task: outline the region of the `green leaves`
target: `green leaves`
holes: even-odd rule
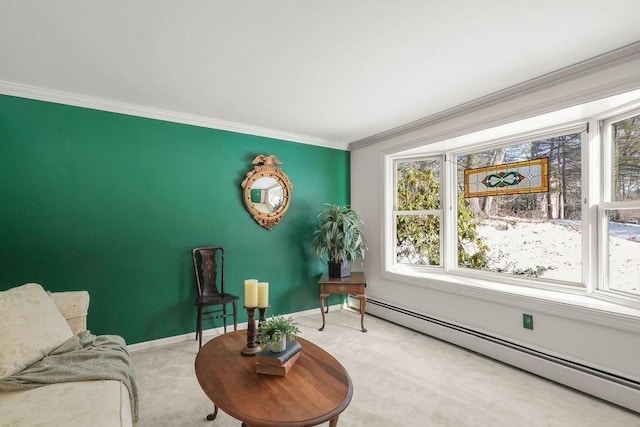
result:
[[[483,269],[488,266],[488,247],[484,242],[477,230],[478,226],[475,213],[470,209],[468,201],[464,197],[461,192],[458,196],[458,266]]]
[[[282,316],[275,316],[260,324],[257,336],[257,340],[261,343],[267,344],[277,342],[283,337],[288,336],[292,339],[295,339],[295,335],[300,333],[299,329],[293,324],[293,318],[291,317],[286,318]]]
[[[440,208],[439,186],[437,177],[432,169],[422,170],[415,169],[412,164],[406,164],[398,170],[398,178],[399,182],[397,188],[398,206],[398,210],[432,210]]]
[[[396,251],[398,259],[409,259],[413,264],[432,265],[441,265],[440,218],[436,215],[432,214],[398,215],[396,226]],[[397,210],[406,211],[436,211],[441,209],[439,181],[436,175],[435,163],[415,162],[402,164],[397,172]],[[487,247],[478,233],[476,216],[461,193],[458,198],[458,265],[473,268],[483,268],[487,266]]]
[[[314,232],[313,239],[313,244],[316,249],[316,254],[321,258],[327,257],[330,261],[339,262],[351,262],[359,258],[364,258],[366,247],[366,241],[362,226],[363,224],[357,213],[347,206],[335,205],[327,204],[325,209],[322,210],[318,216],[319,220],[319,228]]]

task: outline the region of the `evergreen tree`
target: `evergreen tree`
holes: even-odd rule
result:
[[[640,198],[640,115],[620,121],[614,124],[614,166],[614,200],[626,201]]]
[[[398,215],[396,230],[396,237],[397,259],[409,259],[413,264],[434,265],[440,265],[440,232],[441,226],[439,217],[434,214]],[[431,211],[440,209],[440,194],[439,181],[436,174],[437,170],[433,166],[438,162],[413,162],[400,165],[397,172],[397,209],[401,211]],[[476,216],[461,193],[458,197],[458,257],[460,266],[476,268],[485,268],[487,264],[487,247],[483,242],[477,231],[477,225]]]

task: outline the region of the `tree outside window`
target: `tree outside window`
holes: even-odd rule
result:
[[[603,249],[604,273],[604,289],[627,294],[640,294],[640,115],[635,115],[624,119],[606,122],[605,130],[607,139],[606,149],[610,149],[610,163],[605,165],[605,174],[608,174],[611,187],[602,205],[604,212],[604,239],[607,243]]]
[[[457,160],[459,209],[465,209],[468,204],[476,220],[479,235],[487,249],[487,264],[473,268],[500,273],[577,283],[581,283],[581,132],[525,142],[458,156]],[[465,169],[494,166],[548,157],[549,191],[467,198],[462,205],[459,198],[463,193],[463,178]]]
[[[640,295],[640,110],[604,120],[599,132],[589,135],[586,131],[576,131],[507,143],[487,149],[443,153],[439,156],[394,159],[394,202],[392,216],[395,245],[393,264],[423,268],[476,271],[507,277],[519,276],[521,285],[528,279],[537,286],[542,283],[581,286],[589,284],[617,300],[635,303]],[[513,172],[508,168],[530,167],[547,162],[548,185],[514,189],[507,192],[481,190],[478,183],[483,175],[501,180]],[[591,214],[583,221],[583,207],[587,198],[582,189],[588,187],[599,189],[597,216]],[[602,159],[602,167],[584,171],[582,167],[582,152],[598,150],[588,155]],[[591,250],[593,243],[598,249],[597,267],[585,269],[582,264],[583,256]],[[465,189],[465,170],[467,179],[474,175],[477,190]],[[587,220],[598,235],[583,232],[583,224]],[[449,220],[454,228],[444,236],[443,231]],[[599,143],[582,146],[589,138],[598,138]],[[450,195],[444,194],[444,190],[455,192]],[[597,277],[588,276],[597,271]],[[455,259],[445,259],[449,254]]]

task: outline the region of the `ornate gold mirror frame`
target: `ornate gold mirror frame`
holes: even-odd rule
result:
[[[277,223],[281,221],[289,207],[291,197],[292,185],[288,177],[280,168],[281,163],[276,156],[259,154],[252,162],[254,169],[248,172],[241,184],[243,190],[243,199],[246,207],[257,223],[267,229],[272,229]]]

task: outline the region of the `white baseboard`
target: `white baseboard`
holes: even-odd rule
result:
[[[132,344],[127,346],[128,352],[135,352],[147,349],[160,347],[168,345],[192,340],[195,341],[195,332],[194,332],[168,337]],[[318,312],[319,308],[312,309],[286,314],[282,314],[295,318],[319,313]],[[223,334],[225,329],[221,326],[221,327],[203,330],[203,338]],[[345,304],[338,304],[329,306],[335,310],[345,308]],[[238,323],[238,329],[241,330],[247,329],[247,322]],[[229,331],[230,327],[227,325],[227,331]],[[232,324],[231,329],[233,328]]]
[[[622,378],[607,379],[605,375],[601,375],[572,367],[570,363],[561,363],[537,356],[535,351],[529,352],[494,341],[472,333],[467,333],[460,328],[447,327],[444,322],[434,322],[422,319],[418,316],[414,316],[407,310],[380,301],[376,302],[370,299],[366,309],[367,313],[468,349],[572,388],[597,397],[636,412],[640,412],[640,388],[636,382],[630,380],[626,381]]]

